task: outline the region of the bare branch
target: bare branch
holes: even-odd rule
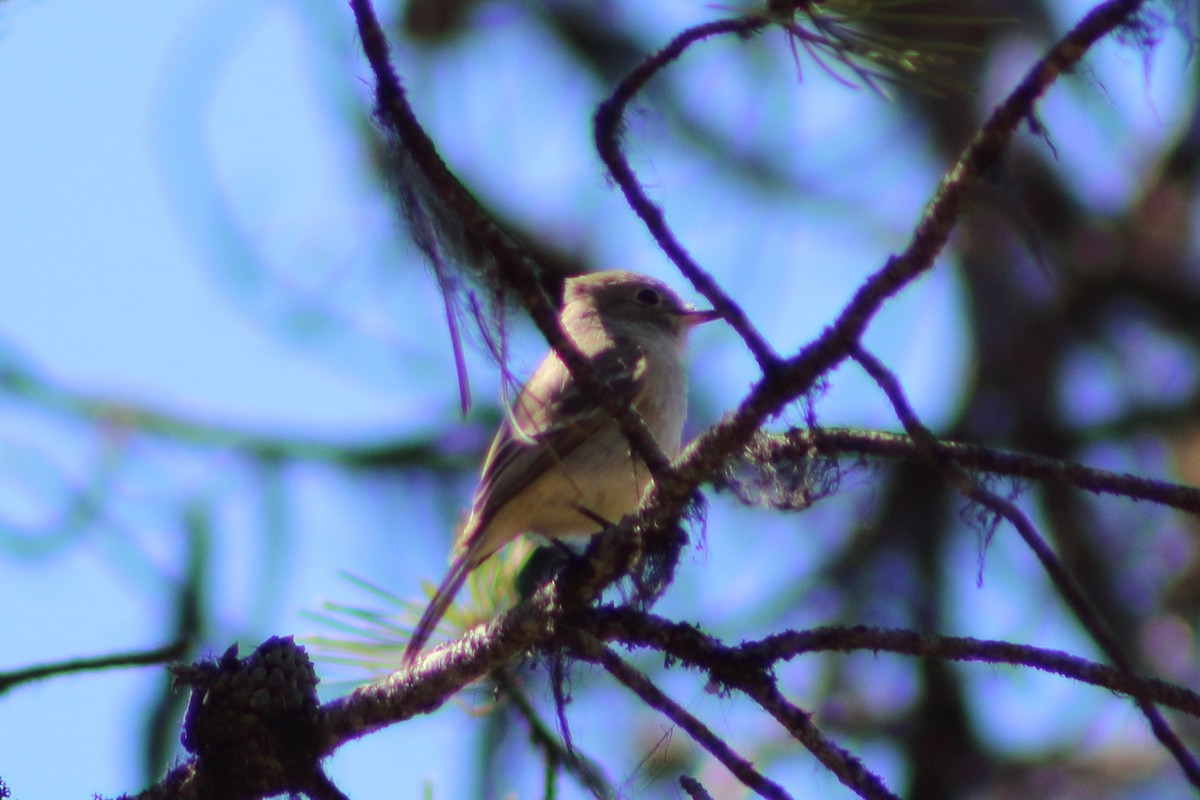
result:
[[[1110,627],[1087,598],[1080,586],[1024,513],[1013,503],[984,488],[956,463],[938,455],[934,447],[935,437],[918,419],[895,376],[876,358],[857,345],[851,355],[884,391],[906,431],[928,454],[931,462],[940,468],[957,491],[1010,523],[1034,553],[1060,594],[1084,627],[1118,669],[1131,679],[1135,677],[1134,665]],[[1192,783],[1200,789],[1200,763],[1186,748],[1155,706],[1139,695],[1133,696],[1157,738],[1172,754]]]
[[[769,373],[779,364],[779,357],[752,324],[747,315],[691,256],[666,225],[662,210],[646,196],[621,149],[620,138],[625,111],[628,105],[649,80],[676,60],[692,45],[717,35],[730,34],[747,37],[767,26],[767,20],[757,17],[740,17],[699,25],[685,30],[663,48],[647,58],[617,86],[609,97],[598,107],[594,119],[594,139],[596,148],[613,178],[621,188],[630,206],[641,218],[659,245],[680,271],[741,336],[764,373]]]
[[[580,618],[580,624],[598,639],[661,651],[688,666],[706,670],[713,678],[727,682],[730,665],[764,670],[774,663],[814,652],[885,652],[958,661],[1026,666],[1130,696],[1139,696],[1200,718],[1200,694],[1177,685],[1152,678],[1128,675],[1120,670],[1059,651],[1001,641],[923,634],[901,629],[832,626],[803,631],[787,631],[735,646],[727,645],[691,626],[629,609],[601,607]]]
[[[507,695],[528,725],[531,739],[546,754],[548,771],[560,765],[579,782],[581,786],[598,798],[612,798],[618,795],[600,767],[591,759],[578,752],[574,747],[568,749],[554,732],[541,718],[524,689],[515,682],[505,670],[498,670],[491,675],[501,690]]]
[[[865,798],[895,798],[878,777],[866,769],[858,759],[827,738],[812,722],[809,715],[790,703],[779,693],[774,676],[770,674],[768,662],[754,654],[726,647],[692,629],[691,642],[705,641],[710,653],[721,652],[722,656],[707,660],[705,664],[714,683],[741,691],[767,711],[798,741],[803,745],[844,784]],[[608,649],[600,648],[606,655],[601,663],[620,680],[627,682],[614,669],[631,669]],[[583,612],[580,622],[601,619],[613,609]],[[586,650],[599,645],[584,643],[582,656],[590,660],[601,657]],[[636,687],[629,686],[653,707],[664,710]],[[646,680],[639,672],[630,680],[637,683],[637,677]],[[610,665],[614,660],[619,667]],[[675,716],[667,715],[678,722]]]
[[[189,640],[180,640],[161,647],[147,650],[129,651],[102,656],[67,660],[60,662],[38,665],[0,673],[0,695],[22,683],[81,672],[162,664],[181,657],[190,646]]]
[[[651,707],[659,711],[684,730],[750,789],[760,796],[772,800],[791,800],[791,796],[779,785],[759,773],[750,762],[739,755],[709,728],[656,687],[644,674],[624,662],[619,656],[592,639],[580,636],[574,651],[583,659],[597,663]]]
[[[1200,515],[1200,488],[1090,467],[1077,463],[1028,454],[1007,452],[972,444],[936,440],[930,443],[938,459],[949,459],[966,469],[1019,478],[1063,482],[1092,493],[1122,496],[1137,501],[1151,502]],[[850,454],[919,461],[928,460],[926,446],[907,436],[876,431],[830,428],[815,428],[808,430],[793,429],[781,434],[758,433],[747,449],[748,458],[766,463],[802,459],[814,452],[828,456]]]

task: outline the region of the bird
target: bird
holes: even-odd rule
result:
[[[404,664],[413,663],[470,574],[500,548],[524,533],[551,539],[592,535],[637,508],[651,481],[650,471],[636,454],[614,418],[576,383],[558,353],[551,348],[525,384],[501,424],[483,461],[480,480],[466,519],[454,542],[449,569],[415,628],[404,652]],[[635,272],[615,270],[575,276],[566,281],[559,316],[565,333],[616,395],[620,403],[637,411],[662,452],[670,459],[679,455],[686,412],[686,375],[683,362],[687,333],[697,325],[720,317],[718,311],[693,309],[663,282]]]

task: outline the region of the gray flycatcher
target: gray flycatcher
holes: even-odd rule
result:
[[[603,529],[600,520],[614,522],[637,509],[650,483],[650,474],[611,415],[579,388],[556,351],[547,354],[520,393],[487,452],[468,519],[456,538],[449,570],[416,627],[404,654],[405,664],[414,661],[461,588],[468,574],[504,545],[524,532],[550,538],[591,535]],[[566,283],[560,316],[564,330],[624,403],[636,410],[667,458],[679,455],[687,402],[683,358],[687,333],[695,325],[718,318],[717,312],[693,310],[663,283],[647,276],[625,271],[609,271],[570,278]]]

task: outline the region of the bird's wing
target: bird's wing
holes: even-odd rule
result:
[[[585,392],[577,388],[567,373],[547,358],[527,383],[492,443],[485,460],[470,524],[462,531],[455,547],[451,566],[413,632],[403,658],[406,665],[413,662],[452,603],[470,571],[489,557],[498,545],[484,540],[490,519],[536,477],[560,463],[605,424],[611,423],[611,417]],[[591,357],[594,366],[624,407],[637,407],[643,398],[647,361],[640,349],[623,342],[621,348],[609,348]]]
[[[554,371],[539,369],[522,390],[509,417],[499,430],[484,461],[480,484],[475,497],[473,532],[487,528],[488,520],[534,479],[563,460],[612,419],[610,415],[567,377],[560,385],[548,385],[544,376]],[[592,363],[614,392],[623,407],[637,406],[643,381],[639,380],[646,367],[645,356],[623,344],[622,348],[610,348],[593,357]],[[491,553],[476,553],[473,559],[477,565]],[[457,550],[470,546],[471,542],[459,541]]]

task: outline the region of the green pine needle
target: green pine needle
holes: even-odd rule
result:
[[[360,682],[392,671],[398,667],[415,625],[436,590],[436,584],[426,581],[422,583],[423,598],[407,599],[365,579],[344,573],[341,577],[380,606],[373,608],[326,600],[319,611],[306,612],[306,616],[332,633],[323,635],[314,634],[302,638],[316,660],[327,664],[357,668],[362,674]],[[522,537],[476,569],[467,579],[466,587],[438,625],[437,632],[448,637],[457,636],[476,624],[488,620],[516,603],[514,586],[517,574],[535,545]]]

